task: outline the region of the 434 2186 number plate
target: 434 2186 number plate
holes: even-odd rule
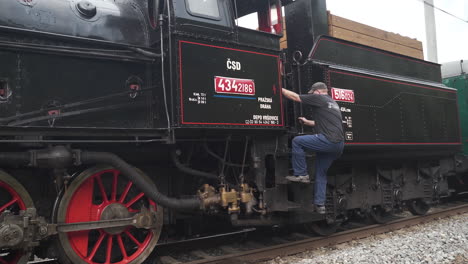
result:
[[[248,79],[231,78],[229,77],[215,76],[214,80],[215,88],[216,93],[230,94],[247,95],[255,95],[255,84],[254,80]]]

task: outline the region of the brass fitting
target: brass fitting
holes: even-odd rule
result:
[[[220,190],[221,200],[221,204],[224,208],[225,207],[229,206],[229,204],[237,204],[238,198],[238,193],[234,189],[230,189],[232,190],[228,192],[225,187],[221,187]]]
[[[220,204],[221,200],[220,195],[215,193],[216,192],[215,188],[207,184],[204,184],[200,190],[199,189],[198,194],[201,200],[202,200],[203,208],[204,209],[211,207],[211,206]]]
[[[219,188],[218,192],[216,192],[216,189],[208,184],[204,184],[198,192],[199,197],[202,201],[203,209],[206,209],[212,206],[217,205],[227,209],[230,214],[240,212],[240,203],[247,204],[254,200],[253,191],[251,187],[247,184],[241,184],[239,192],[234,189],[229,190],[229,192],[225,186]]]
[[[230,205],[228,209],[229,214],[235,213],[239,213],[240,212],[240,208],[237,203],[234,203]]]
[[[246,203],[250,202],[253,198],[253,194],[252,190],[249,185],[244,183],[245,184],[241,184],[241,186],[240,199],[241,203]]]
[[[231,191],[227,191],[225,187],[221,187],[220,189],[221,201],[221,205],[224,207],[228,207],[228,212],[231,214],[240,212],[240,208],[238,202],[238,192],[232,188]]]

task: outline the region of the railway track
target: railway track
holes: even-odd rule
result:
[[[153,264],[182,264],[227,263],[254,263],[279,257],[296,254],[321,247],[329,246],[388,232],[415,225],[429,222],[438,219],[468,212],[468,201],[457,202],[433,208],[429,213],[423,216],[409,216],[405,217],[401,216],[397,217],[385,224],[363,226],[362,224],[350,224],[339,232],[327,237],[319,237],[306,234],[299,232],[288,232],[284,234],[270,233],[272,232],[263,233],[259,231],[252,232],[243,236],[239,235],[214,241],[204,240],[199,241],[196,246],[180,244],[174,247],[168,245],[157,247],[155,250],[158,256],[150,262]]]

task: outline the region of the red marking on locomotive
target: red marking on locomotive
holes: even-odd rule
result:
[[[130,89],[136,91],[134,90],[139,91],[140,89],[140,85],[136,84],[131,84],[130,87]]]
[[[355,102],[354,91],[352,90],[336,88],[332,87],[331,91],[332,97],[335,101],[339,101],[353,103]]]
[[[59,115],[60,114],[60,110],[50,110],[49,112],[48,110],[48,115],[52,116],[53,115]]]
[[[215,76],[215,92],[218,93],[230,94],[251,95],[255,95],[255,84],[254,80],[248,79],[231,78],[229,77]]]

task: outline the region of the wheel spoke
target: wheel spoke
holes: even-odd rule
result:
[[[0,212],[3,212],[4,210],[18,201],[18,198],[15,198],[0,208]]]
[[[131,207],[134,203],[141,199],[145,194],[142,192],[139,194],[126,204],[124,205],[128,208]]]
[[[94,246],[93,249],[90,254],[87,258],[88,261],[92,261],[92,260],[94,257],[101,244],[104,239],[106,235],[103,233],[101,233],[98,239],[98,240]]]
[[[114,202],[116,201],[117,191],[118,175],[120,174],[119,171],[115,171],[113,177],[112,188],[111,197],[111,201]]]
[[[120,197],[119,202],[122,203],[123,203],[129,191],[133,184],[133,182],[128,182],[124,190],[124,191]]]
[[[125,234],[138,246],[141,246],[142,245],[130,232],[126,231],[125,230]]]
[[[108,198],[102,182],[101,176],[100,175],[96,177],[96,180],[102,196],[104,204],[108,202]]]
[[[109,264],[111,260],[112,247],[113,241],[113,236],[111,235],[109,235],[107,243],[106,260],[105,264],[106,263]]]
[[[127,253],[122,240],[122,236],[121,235],[117,235],[117,240],[119,247],[124,259],[127,259],[128,257]]]

